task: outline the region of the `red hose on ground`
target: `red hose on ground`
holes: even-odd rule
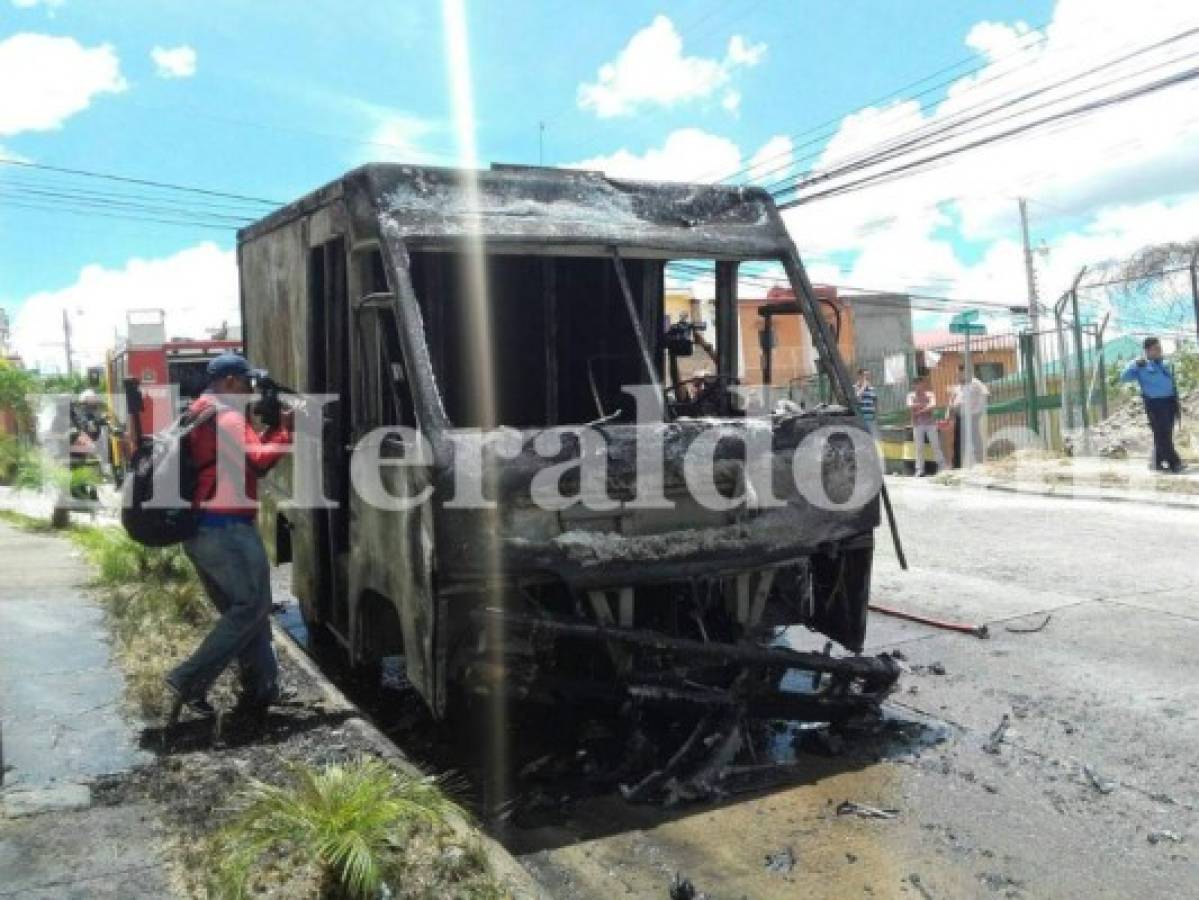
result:
[[[989,630],[986,624],[976,626],[963,623],[945,621],[908,612],[889,607],[870,603],[869,609],[880,613],[946,630],[969,634],[984,640],[989,637]]]

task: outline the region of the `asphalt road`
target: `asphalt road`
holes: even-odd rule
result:
[[[1195,771],[1199,733],[1199,601],[1193,572],[1199,555],[1199,513],[1133,505],[1006,495],[905,481],[894,486],[894,497],[911,569],[901,573],[883,530],[876,562],[875,599],[910,611],[990,626],[989,641],[875,615],[870,622],[869,652],[898,648],[911,668],[890,705],[898,716],[930,717],[948,725],[947,741],[863,761],[859,755],[812,761],[812,776],[805,783],[722,805],[670,810],[632,809],[617,798],[581,805],[562,827],[530,846],[522,859],[558,897],[666,896],[669,877],[680,870],[710,897],[1127,898],[1199,896],[1199,776]],[[835,815],[835,806],[846,799],[899,811],[893,820]],[[793,854],[794,867],[768,867],[766,857],[786,848]],[[989,753],[985,744],[1005,715],[1010,724],[1002,741]]]

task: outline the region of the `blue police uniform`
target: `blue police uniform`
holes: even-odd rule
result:
[[[1139,386],[1153,436],[1154,447],[1150,466],[1157,471],[1164,464],[1172,471],[1177,472],[1182,469],[1182,464],[1173,443],[1173,430],[1179,414],[1179,400],[1173,372],[1162,360],[1149,360],[1130,362],[1119,379],[1123,382],[1136,382]]]

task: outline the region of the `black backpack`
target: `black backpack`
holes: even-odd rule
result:
[[[192,507],[198,472],[183,439],[198,427],[212,420],[219,410],[215,403],[194,415],[189,411],[174,423],[156,434],[141,440],[130,461],[128,472],[122,485],[122,525],[132,539],[148,547],[164,547],[184,541],[196,534],[200,512]],[[187,502],[182,508],[144,506],[153,495],[156,479],[165,485],[179,484],[179,496]]]

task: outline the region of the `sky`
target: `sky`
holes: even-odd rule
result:
[[[830,169],[853,154],[1085,70],[1199,26],[1199,8],[1187,0],[1047,0],[913,4],[910,0],[746,0],[596,3],[565,0],[465,0],[480,161],[584,166],[630,177],[700,180],[734,176],[767,185],[798,171]],[[453,165],[457,155],[440,4],[432,2],[97,0],[0,0],[0,158],[210,189],[284,203],[370,159]],[[1199,230],[1199,93],[1193,81],[1044,132],[960,155],[932,170],[843,195],[809,201],[785,215],[814,280],[1014,305],[1027,300],[1016,197],[1027,196],[1043,296],[1055,297],[1082,264],[1127,254],[1149,242],[1192,239]],[[195,335],[237,315],[234,225],[238,217],[262,215],[268,204],[170,193],[0,163],[0,301],[13,323],[13,340],[28,362],[54,368],[62,357],[62,314],[67,309],[81,361],[102,354],[130,308],[165,308],[170,333]],[[1198,33],[1079,82],[1068,89],[1150,80],[1194,63]],[[172,198],[153,222],[122,219],[113,194]],[[203,224],[166,224],[179,195],[214,216]]]

